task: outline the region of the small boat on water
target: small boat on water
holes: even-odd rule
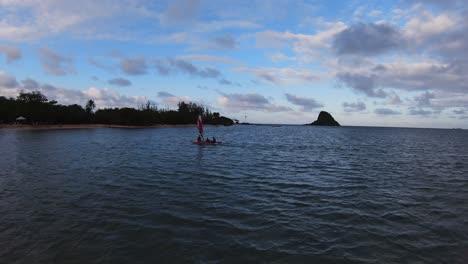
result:
[[[196,141],[192,141],[192,144],[201,145],[218,145],[223,143],[221,142],[213,142],[199,141],[201,142]]]
[[[197,126],[199,134],[198,139],[194,141],[192,141],[192,144],[201,145],[218,145],[222,143],[223,142],[216,141],[216,140],[213,136],[213,140],[209,140],[208,137],[205,141],[204,139],[204,135],[202,119],[201,115],[199,115],[197,121]]]

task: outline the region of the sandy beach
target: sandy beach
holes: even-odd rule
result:
[[[195,126],[195,124],[171,125],[167,125],[163,124],[159,125],[143,126],[131,126],[117,125],[95,124],[65,124],[43,125],[44,124],[38,125],[16,124],[0,124],[0,130],[42,130],[65,129],[82,129],[105,128],[155,128],[178,127],[188,127]]]

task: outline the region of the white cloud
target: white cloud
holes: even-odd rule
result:
[[[39,91],[45,95],[50,100],[55,100],[64,105],[75,104],[84,105],[88,99],[94,100],[98,108],[115,107],[136,107],[147,102],[148,98],[140,96],[129,96],[121,94],[108,88],[103,88],[91,87],[81,90],[69,89],[48,84],[41,84],[32,79],[27,79],[18,83],[14,77],[0,71],[0,95],[8,97],[15,97],[19,94],[21,90],[29,92],[32,91]]]
[[[219,31],[230,28],[243,29],[256,29],[261,27],[262,26],[258,24],[253,22],[242,20],[216,20],[205,23],[200,23],[196,24],[194,29],[192,30],[195,32],[206,32]]]
[[[337,54],[342,55],[350,54],[367,56],[372,55],[378,55],[385,52],[399,47],[402,41],[400,33],[398,29],[392,25],[384,23],[358,23],[347,28],[336,34],[333,43],[333,47]]]
[[[318,108],[322,108],[324,104],[318,103],[315,99],[311,98],[301,97],[294,95],[286,93],[285,95],[287,100],[291,103],[295,105],[301,106],[301,111],[305,112],[309,112],[314,110]]]
[[[389,115],[401,115],[401,112],[398,112],[398,111],[386,108],[378,108],[374,110],[374,113],[378,115],[384,115],[382,116]]]
[[[129,75],[142,75],[147,74],[147,72],[148,66],[145,58],[143,57],[133,57],[129,58],[122,58],[120,62],[120,67],[123,72]]]
[[[0,38],[5,40],[16,41],[35,41],[45,37],[51,36],[63,33],[72,34],[80,34],[81,36],[85,33],[98,38],[100,34],[109,34],[109,26],[104,30],[98,26],[103,24],[94,24],[91,28],[86,24],[99,20],[108,20],[107,23],[112,24],[118,23],[125,19],[114,19],[118,17],[122,18],[126,16],[143,17],[153,17],[156,15],[148,11],[147,7],[137,0],[122,0],[116,1],[104,0],[100,1],[88,0],[75,1],[69,0],[58,1],[54,0],[43,0],[39,1],[31,0],[23,0],[19,1],[0,1],[0,7],[3,12],[0,21]],[[113,36],[117,37],[118,33]]]
[[[131,86],[132,82],[128,80],[123,78],[116,78],[108,80],[108,83],[112,85],[121,86]]]
[[[458,92],[468,92],[468,86],[465,85],[468,83],[468,68],[463,64],[438,62],[434,60],[428,60],[414,61],[414,58],[396,57],[387,63],[371,63],[367,65],[355,68],[350,66],[336,65],[336,69],[338,79],[350,87],[371,97],[379,97],[383,98],[387,96],[389,91],[437,91],[444,94],[448,94]],[[398,102],[399,100],[393,101]]]
[[[9,88],[13,88],[17,87],[18,83],[15,77],[7,74],[6,72],[0,71],[0,87]]]
[[[380,10],[371,10],[373,11],[369,12],[369,16],[374,17],[381,15],[382,15],[383,12]]]
[[[198,14],[200,7],[200,0],[175,0],[169,2],[167,8],[160,18],[160,22],[165,25],[170,25],[185,24],[194,21]]]
[[[350,102],[345,102],[342,104],[345,112],[358,112],[362,111],[366,109],[366,107],[365,103],[361,102],[354,102],[348,103]]]
[[[72,66],[71,67],[72,60],[71,58],[60,54],[49,49],[45,47],[39,49],[39,57],[43,67],[46,73],[58,76],[62,76],[66,75],[70,73],[76,73],[76,69]]]
[[[220,105],[230,110],[242,111],[249,110],[259,111],[274,112],[279,112],[292,111],[292,109],[288,107],[274,104],[269,101],[266,97],[257,93],[252,93],[244,94],[234,93],[228,94],[223,92],[219,98],[218,96],[217,103]]]
[[[186,96],[177,96],[165,91],[161,91],[159,92],[158,93],[158,97],[160,100],[162,105],[166,107],[173,108],[177,107],[178,103],[183,101],[184,102],[189,103],[187,102],[192,102],[197,104],[200,105],[204,105],[204,101],[203,100],[199,100]]]
[[[185,55],[181,55],[174,57],[177,59],[192,61],[209,62],[238,65],[238,64],[242,63],[240,61],[228,57],[216,56],[204,54],[189,54]]]
[[[280,68],[266,67],[252,68],[240,67],[233,70],[240,72],[248,73],[254,75],[257,79],[274,84],[280,85],[284,85],[299,84],[316,82],[320,81],[324,77],[326,77],[326,74],[307,70],[298,68]]]
[[[334,23],[322,23],[323,29],[318,31],[314,34],[298,34],[290,32],[279,32],[270,30],[256,33],[255,37],[256,39],[256,45],[258,48],[271,47],[278,47],[291,46],[293,51],[302,56],[301,59],[308,61],[318,60],[317,57],[321,48],[330,48],[330,42],[337,33],[347,28],[345,24],[341,22],[336,22]]]
[[[420,44],[429,39],[435,36],[448,32],[452,30],[459,24],[457,15],[444,14],[434,15],[428,11],[422,10],[419,14],[407,21],[403,28],[403,33],[405,37],[413,46],[416,44]]]
[[[215,49],[219,49],[223,50],[228,49],[233,49],[237,46],[235,38],[230,34],[223,34],[225,35],[218,36],[212,39],[211,40],[207,45],[207,48]]]
[[[277,52],[271,55],[270,54],[270,59],[274,62],[291,61],[295,61],[297,59],[296,57],[288,56],[281,52]]]
[[[16,60],[18,60],[20,59],[22,55],[20,49],[14,46],[0,45],[0,53],[4,53],[7,63],[11,63]]]

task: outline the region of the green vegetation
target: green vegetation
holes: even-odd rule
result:
[[[148,102],[137,109],[131,108],[106,108],[95,111],[96,105],[93,100],[89,100],[84,108],[78,104],[66,105],[57,104],[57,101],[50,101],[42,94],[38,91],[32,92],[20,92],[16,99],[0,96],[0,123],[14,123],[17,117],[22,116],[26,118],[28,123],[35,124],[87,124],[94,123],[99,124],[139,126],[162,124],[195,124],[199,114],[202,115],[204,123],[218,125],[232,125],[233,121],[228,118],[220,116],[217,112],[210,112],[209,109],[191,102],[187,103],[183,102],[179,102],[177,111],[165,109],[158,109],[153,103]]]

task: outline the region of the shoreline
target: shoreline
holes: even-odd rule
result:
[[[159,128],[182,127],[195,127],[197,124],[186,124],[172,125],[164,124],[145,126],[135,126],[117,125],[95,124],[49,124],[45,125],[41,124],[37,125],[15,124],[0,124],[0,131],[3,130],[46,130],[69,129],[84,129],[107,128],[131,128],[129,129],[138,128]],[[209,126],[211,125],[206,125]]]

